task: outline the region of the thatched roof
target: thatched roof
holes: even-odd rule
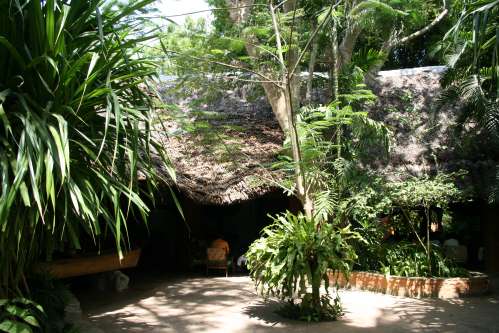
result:
[[[444,65],[418,68],[387,71],[380,72],[372,89],[378,97],[376,104],[370,111],[370,117],[382,121],[391,128],[394,135],[394,139],[389,161],[379,161],[378,170],[392,179],[400,179],[409,176],[420,176],[426,174],[434,174],[438,171],[447,172],[463,170],[470,172],[461,183],[478,196],[485,197],[490,186],[490,177],[494,176],[496,164],[492,156],[481,145],[479,136],[471,135],[472,140],[467,139],[465,134],[457,130],[458,106],[459,101],[440,110],[436,110],[436,101],[442,91],[440,80],[445,70]]]
[[[436,156],[445,145],[443,133],[452,125],[454,120],[453,109],[449,108],[442,112],[437,113],[434,107],[436,99],[441,90],[440,79],[446,67],[439,66],[386,71],[380,72],[375,83],[371,87],[378,98],[374,106],[370,111],[371,118],[381,121],[391,129],[394,136],[389,161],[379,160],[383,172],[392,178],[403,177],[410,175],[418,176],[432,171],[439,162]]]
[[[276,189],[279,173],[272,170],[271,165],[282,146],[283,135],[264,99],[251,102],[246,101],[243,91],[228,91],[220,100],[193,108],[190,104],[195,98],[182,99],[178,108],[170,108],[166,114],[174,116],[162,119],[167,135],[162,138],[168,154],[176,169],[178,189],[192,199],[203,204],[224,205],[256,198]]]
[[[173,117],[163,118],[167,136],[163,136],[168,153],[177,171],[177,187],[186,195],[199,202],[207,204],[228,204],[255,198],[278,188],[275,182],[281,176],[270,168],[282,145],[283,136],[268,104],[263,97],[249,102],[248,91],[240,90],[228,91],[212,103],[191,107],[197,96],[172,100],[178,106]],[[394,138],[390,161],[373,158],[378,170],[391,178],[402,178],[412,175],[432,174],[437,170],[454,171],[462,168],[476,170],[474,182],[484,182],[480,175],[485,170],[490,173],[491,164],[478,157],[472,161],[461,148],[460,142],[453,129],[456,116],[453,108],[434,114],[435,99],[441,90],[439,81],[445,68],[439,66],[380,72],[372,89],[379,98],[370,111],[370,117],[383,121],[393,130]],[[171,109],[165,115],[173,114]]]

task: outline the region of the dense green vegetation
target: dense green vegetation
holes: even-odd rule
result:
[[[449,260],[445,259],[440,246],[432,244],[430,236],[431,224],[438,224],[444,214],[448,213],[449,203],[462,202],[467,199],[466,195],[456,186],[455,182],[461,175],[456,175],[440,173],[432,177],[428,176],[417,178],[410,178],[403,181],[388,181],[380,177],[372,176],[357,186],[358,190],[352,193],[338,207],[338,213],[346,220],[356,226],[356,230],[360,233],[366,242],[357,244],[356,249],[360,258],[357,262],[357,269],[384,272],[392,275],[413,276],[456,276],[463,275],[464,271],[458,268]],[[385,223],[379,222],[382,215],[385,219]],[[395,238],[396,242],[387,242],[391,238]]]
[[[342,314],[338,299],[331,306],[329,294],[320,295],[320,289],[322,282],[327,290],[329,286],[329,270],[333,274],[342,273],[348,276],[356,257],[355,251],[351,244],[352,239],[360,239],[359,235],[349,230],[349,226],[341,229],[332,224],[323,224],[319,221],[309,219],[302,214],[296,216],[288,212],[286,214],[275,216],[274,223],[262,230],[262,237],[253,243],[247,253],[249,268],[255,280],[257,288],[265,296],[276,296],[288,303],[282,311],[284,315],[288,313],[294,318],[310,321],[334,320]],[[301,298],[301,303],[295,304],[295,297]],[[312,287],[311,291],[307,290],[309,283]]]
[[[149,209],[145,202],[159,178],[152,162],[152,153],[163,158],[162,148],[151,137],[152,100],[147,93],[147,78],[156,74],[156,64],[141,58],[137,51],[141,42],[151,38],[140,31],[135,13],[153,1],[135,1],[124,4],[106,1],[45,1],[21,1],[2,1],[0,5],[0,65],[3,69],[0,76],[0,175],[2,182],[0,205],[0,295],[9,296],[29,293],[23,284],[27,268],[39,257],[50,258],[54,250],[80,249],[80,239],[86,235],[98,242],[100,235],[114,235],[120,257],[128,242],[126,222],[129,217],[145,219]],[[139,170],[145,180],[146,186],[139,187]]]
[[[0,300],[0,332],[32,332],[74,333],[78,332],[72,324],[64,321],[65,312],[65,308],[69,301],[73,297],[68,288],[62,281],[54,279],[47,275],[38,274],[30,276],[27,281],[29,285],[30,291],[29,295],[30,299],[19,297],[12,298],[8,300]]]
[[[457,107],[460,111],[459,124],[460,133],[463,137],[463,143],[467,141],[480,145],[485,145],[489,149],[482,149],[484,158],[496,161],[499,155],[499,40],[499,1],[484,0],[467,2],[456,1],[456,6],[460,12],[453,27],[447,32],[442,43],[447,57],[449,69],[443,79],[445,90],[440,99],[440,105],[454,104],[456,100],[460,101]],[[499,173],[496,173],[496,181],[490,180],[491,186],[482,190],[488,193],[490,201],[497,201],[499,194]]]
[[[293,225],[302,220],[313,221],[317,235],[325,228],[334,234],[347,224],[353,226],[363,238],[363,242],[355,242],[354,246],[361,255],[356,265],[358,269],[375,270],[394,275],[451,276],[466,274],[443,256],[442,250],[431,242],[431,226],[441,220],[441,213],[446,214],[450,203],[464,200],[465,196],[454,182],[461,174],[430,174],[394,182],[379,175],[368,167],[369,154],[384,152],[388,159],[391,131],[383,125],[369,118],[366,108],[375,97],[363,83],[370,81],[379,69],[443,63],[450,50],[459,49],[459,62],[455,56],[446,78],[473,74],[476,82],[484,81],[475,91],[485,88],[487,98],[492,102],[485,105],[482,97],[482,117],[494,110],[496,79],[497,57],[494,14],[498,2],[486,1],[443,3],[439,1],[342,1],[332,2],[288,1],[282,4],[249,0],[238,3],[244,8],[226,8],[225,1],[214,0],[209,3],[217,8],[213,30],[207,29],[203,22],[188,22],[187,26],[173,28],[162,39],[162,51],[171,56],[166,71],[180,75],[184,88],[190,81],[197,91],[205,91],[212,96],[218,77],[224,79],[228,77],[241,84],[261,87],[281,128],[287,135],[283,153],[275,166],[288,173],[289,177],[283,186],[302,202],[305,216],[277,217],[271,236],[267,230],[249,251],[251,273],[256,282],[286,299],[291,296],[279,288],[295,289],[284,283],[286,276],[300,276],[301,272],[292,265],[281,275],[268,268],[278,266],[282,256],[272,257],[269,253],[285,253],[292,245],[273,238],[286,236],[278,232],[285,223]],[[308,294],[304,291],[300,295],[303,307],[310,306],[311,313],[303,309],[284,311],[311,321],[306,314],[315,313],[314,319],[326,318],[330,309],[341,311],[336,301],[332,306],[326,299],[322,305],[317,293]],[[313,87],[322,89],[329,98],[325,106],[318,105],[312,94]],[[396,230],[398,243],[390,245],[385,244],[386,232]],[[453,101],[462,92],[453,80],[454,85],[445,92]],[[473,36],[464,29],[471,16],[475,17]],[[313,78],[316,71],[330,72],[327,79]],[[308,278],[313,290],[320,287],[321,280]],[[309,71],[306,81],[297,75],[302,71]],[[301,86],[306,86],[305,101],[300,96]],[[389,225],[381,225],[380,217],[389,219]],[[486,127],[490,129],[493,117],[489,115]],[[474,59],[475,66],[467,65],[466,59]],[[320,245],[311,243],[311,253]],[[194,68],[187,59],[197,60]],[[477,71],[477,64],[488,67]],[[470,109],[474,113],[478,108],[471,104]],[[477,96],[472,96],[472,102],[477,103]],[[463,112],[463,121],[470,118]]]
[[[460,100],[458,121],[467,138],[486,141],[491,161],[499,159],[499,0],[445,1],[354,0],[322,1],[292,0],[285,1],[241,0],[238,7],[227,7],[226,0],[208,0],[215,9],[213,25],[188,20],[185,26],[170,25],[147,32],[145,28],[157,24],[141,16],[154,6],[154,0],[71,0],[1,0],[0,11],[0,299],[0,331],[56,331],[49,318],[59,317],[64,300],[63,289],[43,282],[41,289],[29,277],[31,265],[37,260],[51,259],[53,253],[80,250],[82,239],[89,239],[98,247],[101,237],[113,236],[120,257],[130,244],[127,220],[146,220],[157,183],[163,181],[152,160],[161,161],[171,179],[175,175],[153,133],[154,103],[149,78],[159,73],[178,75],[182,94],[200,96],[193,104],[223,94],[225,88],[244,85],[254,88],[252,93],[265,96],[286,139],[275,167],[288,176],[281,185],[302,203],[303,213],[278,215],[248,251],[250,274],[265,296],[275,295],[288,302],[282,313],[305,321],[335,319],[342,314],[341,301],[320,293],[321,286],[329,287],[328,269],[347,275],[352,268],[378,271],[393,275],[452,276],[467,274],[443,255],[442,249],[431,242],[431,225],[440,222],[452,203],[467,199],[455,182],[463,173],[445,174],[439,172],[394,181],[377,173],[368,163],[372,154],[389,158],[392,132],[386,125],[371,118],[367,108],[377,99],[367,86],[381,68],[449,63],[439,107]],[[209,139],[209,127],[192,126],[191,131],[203,131]],[[314,90],[319,90],[328,102],[320,104]],[[497,185],[490,190],[491,202],[497,198]],[[43,293],[55,296],[53,303],[44,299]],[[397,234],[394,243],[388,243],[392,230]],[[329,75],[316,77],[318,70]]]

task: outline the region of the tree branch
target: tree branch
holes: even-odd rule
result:
[[[434,27],[440,22],[441,22],[448,13],[450,11],[446,8],[444,8],[444,10],[429,24],[423,28],[403,38],[393,41],[395,42],[390,45],[390,48],[398,46],[408,42],[419,37],[423,35]]]
[[[331,6],[327,14],[326,18],[324,18],[323,22],[320,23],[313,32],[312,34],[307,41],[307,42],[297,60],[291,72],[290,71],[290,76],[294,75],[295,72],[299,64],[304,56],[310,45],[318,33],[324,26],[328,22],[331,17],[332,12],[334,9],[339,3],[339,2],[334,5]]]
[[[254,74],[264,80],[262,81],[268,82],[273,84],[278,88],[282,89],[282,87],[279,83],[281,82],[279,81],[273,80],[265,75],[261,73],[242,66],[235,65],[229,64],[223,62],[215,61],[194,56],[190,55],[183,54],[177,51],[164,48],[163,47],[163,51],[166,53],[171,53],[180,55],[185,56],[191,58],[195,60],[211,63],[215,64],[229,68],[245,71]]]

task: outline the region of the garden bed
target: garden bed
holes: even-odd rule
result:
[[[351,272],[348,282],[342,274],[339,275],[338,282],[339,286],[342,287],[378,292],[392,295],[419,298],[423,297],[456,298],[483,295],[489,291],[489,280],[487,275],[475,272],[472,272],[470,277],[462,278],[436,278],[414,277],[386,276],[380,273],[360,272]],[[334,276],[330,271],[329,276],[331,283],[334,283]]]

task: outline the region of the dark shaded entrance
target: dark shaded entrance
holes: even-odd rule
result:
[[[149,233],[143,235],[141,243],[143,251],[139,266],[148,270],[156,270],[166,272],[182,272],[202,269],[202,261],[205,257],[206,249],[213,239],[221,237],[228,241],[231,249],[230,257],[236,258],[245,253],[251,243],[259,237],[261,230],[272,222],[268,214],[272,215],[289,210],[295,211],[298,206],[296,199],[287,196],[280,191],[274,191],[255,199],[228,205],[207,205],[199,203],[179,193],[178,197],[185,217],[185,222],[181,217],[171,199],[165,198],[164,202],[152,211],[149,220]]]

